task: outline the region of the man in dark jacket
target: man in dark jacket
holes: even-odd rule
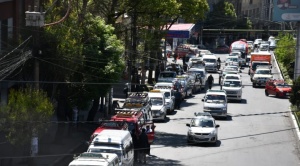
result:
[[[142,132],[139,137],[139,160],[140,162],[143,161],[143,163],[146,163],[146,155],[149,151],[149,146],[148,137],[146,133],[146,129],[144,128],[143,127]]]
[[[212,77],[211,73],[207,80],[208,84],[208,88],[211,89],[214,81],[213,75]]]
[[[180,109],[181,102],[182,98],[182,96],[179,90],[177,89],[175,93],[175,107],[176,109]]]
[[[134,153],[134,161],[137,162],[138,158],[138,147],[139,149],[138,145],[138,141],[137,136],[134,128],[133,130],[132,128],[131,135],[133,143]]]

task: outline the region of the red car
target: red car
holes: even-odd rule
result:
[[[283,80],[270,80],[266,82],[265,91],[265,95],[267,96],[271,95],[275,95],[277,97],[289,97],[290,95],[292,90],[290,85],[289,85]]]

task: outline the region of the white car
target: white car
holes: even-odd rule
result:
[[[175,100],[174,91],[171,89],[167,89],[168,88],[164,89],[155,89],[151,91],[159,91],[164,94],[165,98],[166,105],[165,106],[167,110],[167,114],[168,112],[169,114],[173,112],[174,112],[175,108]]]
[[[195,117],[191,119],[191,122],[186,124],[187,127],[188,125],[187,139],[187,143],[211,143],[216,144],[218,140],[218,129],[220,126],[215,123],[215,119],[208,113],[195,113]]]
[[[271,72],[271,69],[266,66],[267,67],[262,66],[258,66],[252,78],[252,85],[253,87],[260,86],[265,86],[265,85],[268,80],[273,78],[273,76]]]
[[[222,83],[220,84],[225,84],[223,83],[227,80],[241,80],[241,75],[239,74],[231,74],[229,73],[225,75],[222,79]]]
[[[207,55],[212,54],[209,50],[201,49],[198,51],[198,57],[203,57],[203,55]]]
[[[195,63],[203,61],[202,60],[202,58],[200,57],[192,57],[192,59],[191,57],[187,63],[189,69],[190,67],[191,69],[192,64]]]
[[[237,51],[233,51],[225,58],[233,57],[237,56],[237,57],[241,58],[242,54],[241,52]]]
[[[240,67],[241,65],[239,58],[240,59],[238,56],[231,56],[227,58],[225,62],[225,66],[229,65],[236,66]]]
[[[207,75],[208,75],[206,70],[204,69],[206,68],[191,68],[187,71],[187,75],[188,74],[200,75],[201,81],[200,80],[201,84],[201,89],[204,89],[205,87],[206,82],[208,77]]]
[[[241,102],[242,100],[242,81],[238,79],[224,79],[224,80],[223,84],[222,89],[226,91],[227,96],[228,100],[237,100]]]
[[[204,102],[203,107],[204,112],[207,112],[211,114],[212,116],[219,117],[227,118],[227,98],[226,91],[224,90],[207,90],[207,91],[203,99],[201,100]]]
[[[255,39],[254,44],[254,48],[258,48],[258,47],[262,41],[262,39]]]
[[[167,113],[166,104],[165,95],[163,93],[159,92],[149,92],[148,94],[151,105],[151,109],[153,120],[157,120],[164,121],[166,120]]]

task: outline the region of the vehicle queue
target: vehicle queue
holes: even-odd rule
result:
[[[195,112],[195,118],[191,119],[190,123],[186,124],[188,128],[187,133],[187,143],[202,143],[206,142],[215,144],[218,140],[218,128],[221,126],[216,123],[217,118],[222,118],[226,119],[231,110],[227,110],[228,106],[228,102],[233,100],[242,101],[242,90],[243,86],[240,73],[244,67],[249,67],[253,73],[252,77],[248,77],[252,81],[256,81],[255,84],[259,86],[265,86],[265,92],[266,96],[273,95],[277,97],[285,97],[289,96],[290,90],[290,86],[282,80],[275,80],[268,76],[264,79],[264,74],[270,74],[270,72],[263,72],[258,65],[254,70],[252,65],[254,61],[247,62],[249,66],[245,63],[239,63],[246,60],[246,57],[251,56],[251,51],[247,53],[242,60],[240,55],[234,51],[226,58],[220,70],[216,67],[218,66],[217,57],[212,53],[202,54],[200,59],[197,54],[188,61],[190,64],[185,72],[180,65],[176,63],[171,63],[166,69],[166,71],[161,72],[158,78],[158,82],[153,86],[153,90],[149,90],[137,92],[128,92],[123,108],[117,110],[115,117],[123,118],[122,121],[126,121],[129,125],[125,128],[120,126],[123,130],[129,131],[124,136],[116,134],[121,138],[117,143],[121,144],[123,138],[129,142],[128,147],[115,150],[107,150],[99,149],[99,145],[107,143],[105,142],[99,142],[102,131],[92,135],[88,152],[92,153],[99,152],[103,153],[103,157],[108,152],[116,152],[118,159],[119,165],[131,165],[135,162],[134,157],[128,154],[136,153],[133,149],[133,137],[142,133],[142,131],[149,125],[152,131],[148,134],[149,146],[155,139],[155,127],[154,122],[165,121],[168,115],[172,113],[176,109],[180,109],[180,105],[183,100],[187,100],[191,96],[198,93],[205,93],[203,100],[202,98],[203,106],[202,112]],[[208,72],[219,73],[219,80],[220,89],[206,89],[209,83],[208,78],[212,74]],[[109,133],[112,129],[120,130],[120,128],[110,128],[104,130]],[[131,136],[128,140],[128,133],[131,132]],[[271,68],[262,68],[270,71]],[[131,121],[128,119],[136,119]],[[133,135],[131,131],[135,131]],[[255,51],[260,53],[260,50]],[[111,136],[114,134],[107,134]],[[255,89],[257,86],[253,86]]]

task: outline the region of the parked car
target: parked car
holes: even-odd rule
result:
[[[275,95],[277,97],[289,97],[291,92],[292,92],[292,89],[290,85],[288,84],[283,80],[278,80],[274,79],[276,80],[268,80],[265,87],[265,95],[267,96],[271,95]]]

